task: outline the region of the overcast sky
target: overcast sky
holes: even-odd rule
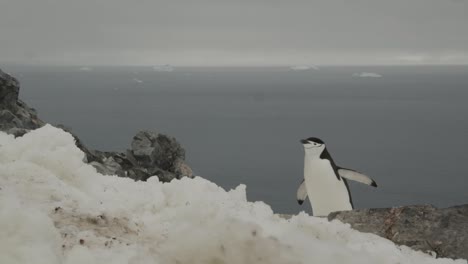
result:
[[[179,65],[281,65],[316,64],[468,64],[468,0],[125,0],[0,0],[0,62],[90,65],[138,65],[170,64]]]

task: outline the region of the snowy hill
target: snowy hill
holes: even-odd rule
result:
[[[60,129],[47,125],[17,138],[0,131],[0,263],[64,263],[68,264],[83,263],[270,263],[468,263],[464,260],[437,259],[405,247],[399,247],[387,240],[374,235],[357,232],[337,221],[331,222],[301,214],[286,220],[273,214],[269,206],[261,202],[252,203],[246,201],[246,188],[242,185],[228,192],[203,178],[174,180],[169,183],[160,183],[156,177],[149,178],[147,182],[136,182],[128,178],[99,175],[94,167],[83,162],[84,153],[75,146],[72,136]]]

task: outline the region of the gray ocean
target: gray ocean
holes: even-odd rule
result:
[[[197,174],[212,181],[228,190],[240,184],[246,184],[248,199],[252,201],[264,201],[272,206],[275,212],[284,213],[311,212],[310,204],[297,205],[295,194],[303,174],[303,151],[300,139],[313,136],[323,139],[336,163],[340,166],[358,170],[374,178],[380,187],[374,188],[350,181],[350,185],[355,208],[386,207],[414,204],[431,204],[444,207],[468,202],[468,66],[372,66],[322,67],[318,70],[293,71],[288,68],[179,68],[172,72],[156,72],[150,67],[95,67],[85,70],[79,67],[7,66],[1,68],[15,76],[21,81],[21,98],[31,106],[37,109],[41,118],[53,124],[61,123],[70,127],[88,146],[102,150],[123,150],[129,147],[133,135],[141,129],[152,129],[176,137],[186,149],[187,160]],[[379,73],[381,78],[352,76],[363,72]]]

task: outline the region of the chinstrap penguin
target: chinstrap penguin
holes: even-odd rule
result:
[[[308,196],[315,216],[326,216],[330,213],[336,211],[353,210],[353,205],[351,195],[346,179],[357,181],[377,188],[376,182],[367,176],[355,171],[337,166],[334,162],[328,151],[324,142],[320,138],[311,137],[300,141],[303,145],[305,151],[304,170],[304,178],[297,191],[297,201],[301,205]]]

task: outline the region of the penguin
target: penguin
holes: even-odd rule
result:
[[[304,178],[297,191],[297,202],[301,205],[308,196],[309,198],[314,216],[327,216],[330,212],[350,210],[354,208],[348,184],[346,180],[352,180],[372,186],[377,187],[376,182],[367,176],[356,171],[337,166],[328,151],[325,144],[321,139],[314,137],[300,140],[303,145],[305,151],[304,166]]]

